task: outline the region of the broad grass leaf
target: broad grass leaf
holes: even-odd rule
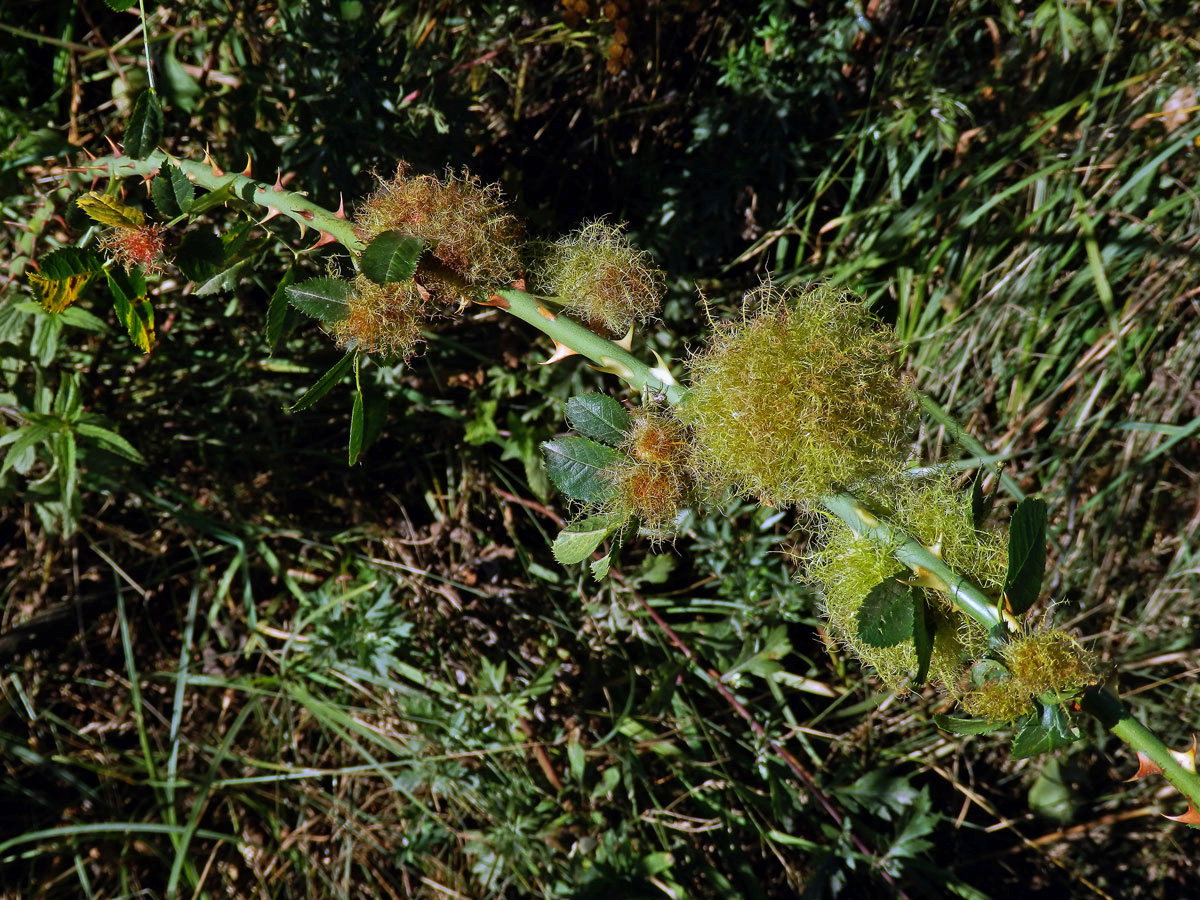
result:
[[[97,425],[86,423],[81,423],[76,426],[76,431],[82,437],[86,437],[95,445],[109,452],[133,462],[140,464],[146,463],[144,457],[122,436],[106,428]]]
[[[566,419],[573,429],[583,436],[615,447],[623,441],[631,423],[629,413],[618,401],[604,394],[598,393],[589,393],[570,398],[567,402],[565,410]]]

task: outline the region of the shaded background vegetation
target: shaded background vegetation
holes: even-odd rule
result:
[[[564,399],[605,382],[578,365],[543,367],[531,333],[488,312],[433,324],[423,358],[364,372],[377,427],[359,466],[345,467],[348,394],[290,416],[282,412],[337,354],[311,325],[292,321],[273,356],[262,336],[267,300],[303,242],[285,224],[235,280],[207,293],[169,271],[154,292],[161,341],[149,357],[130,346],[96,292],[81,303],[110,325],[106,333],[69,327],[49,354],[23,278],[31,257],[84,238],[88,226],[69,199],[87,185],[68,166],[122,132],[131,97],[146,83],[136,14],[62,1],[0,6],[0,189],[6,282],[0,308],[0,416],[9,434],[75,373],[84,409],[106,418],[147,460],[138,467],[96,448],[80,457],[79,529],[63,535],[59,471],[49,450],[3,474],[3,689],[0,704],[0,896],[473,897],[1107,896],[1180,897],[1194,881],[1197,833],[1158,818],[1182,810],[1154,783],[1118,784],[1133,768],[1100,734],[1052,758],[1011,762],[1000,737],[965,740],[936,731],[937,696],[894,696],[823,639],[814,593],[794,581],[779,547],[806,539],[789,514],[745,507],[690,524],[672,548],[632,547],[606,585],[554,565],[547,544],[565,511],[549,489],[535,447],[560,429]],[[703,337],[702,290],[716,315],[737,315],[739,293],[770,273],[777,282],[826,280],[859,290],[897,328],[913,379],[1008,460],[1020,486],[1050,499],[1053,529],[1050,601],[1104,659],[1143,715],[1178,747],[1195,726],[1200,318],[1197,303],[1197,21],[1188,4],[954,2],[846,4],[643,2],[612,4],[210,2],[147,9],[170,151],[240,169],[248,153],[260,178],[281,170],[320,203],[362,196],[402,158],[423,172],[463,166],[503,186],[535,238],[552,238],[595,216],[621,221],[670,274],[670,297],[648,342],[678,360]],[[790,772],[776,745],[795,755],[833,800],[837,821]],[[649,616],[652,608],[705,662],[697,669]],[[913,450],[933,459],[946,437],[931,425]],[[761,735],[719,694],[718,683],[735,693]],[[323,272],[322,254],[300,253],[299,272]]]

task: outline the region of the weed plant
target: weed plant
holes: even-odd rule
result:
[[[933,726],[954,696],[1003,695],[975,711],[1006,722],[1039,708],[1048,688],[1074,695],[1098,675],[1115,683],[1171,747],[1187,746],[1196,535],[1187,453],[1195,442],[1194,173],[1196,68],[1191,11],[1060,4],[796,11],[780,2],[736,12],[683,4],[578,4],[561,14],[509,5],[277,4],[271,15],[204,1],[176,9],[146,3],[146,40],[165,125],[155,134],[137,15],[45,3],[1,24],[5,292],[0,308],[6,567],[0,731],[0,895],[7,896],[828,896],[1183,895],[1196,835],[1154,814],[1184,810],[1153,778],[1122,786],[1133,760],[1076,715],[1088,739],[1018,762],[994,736],[963,738]],[[863,441],[870,464],[829,475],[995,599],[1008,577],[1007,540],[975,517],[989,495],[1003,523],[1027,494],[1049,500],[1046,584],[1059,630],[1013,638],[961,682],[954,672],[988,654],[986,630],[940,596],[934,571],[911,574],[934,626],[928,673],[949,693],[911,687],[917,644],[882,647],[900,660],[859,670],[859,612],[837,619],[900,568],[840,518],[813,519],[815,487],[798,492],[794,465],[749,482],[736,443],[716,475],[680,449],[696,420],[672,415],[689,346],[697,376],[752,326],[778,329],[796,306],[742,319],[740,299],[767,269],[779,289],[818,282],[867,297],[869,308],[834,306],[879,340],[889,322],[927,418],[911,454],[911,392],[895,388],[886,435]],[[667,287],[660,321],[643,305],[595,322],[617,339],[634,320],[638,370],[606,339],[601,366],[638,380],[627,427],[596,425],[616,382],[570,360],[574,306],[528,308],[557,363],[533,365],[527,327],[478,304],[528,267],[530,289],[552,292],[556,270],[536,268],[554,242],[626,256],[615,297]],[[500,255],[449,252],[455,235],[387,217],[355,235],[348,220],[396,191],[468,194]],[[589,496],[559,508],[539,445],[561,442],[562,416],[614,462]],[[112,194],[76,147],[103,153],[107,133],[154,178]],[[543,246],[524,261],[492,183],[500,179]],[[610,554],[564,569],[548,549],[562,527]],[[856,553],[879,571],[839,595],[832,560]],[[858,402],[899,381],[881,350]],[[785,537],[824,591],[794,582],[779,549]],[[946,461],[930,478],[891,482],[908,457]],[[93,189],[113,201],[97,222],[77,200]],[[726,330],[711,344],[697,282]],[[376,180],[400,155],[411,165],[400,181]],[[160,145],[197,187],[173,178]],[[638,511],[648,542],[622,524]],[[720,494],[731,485],[773,506]],[[798,532],[791,501],[810,502]],[[739,414],[736,383],[721,418]]]

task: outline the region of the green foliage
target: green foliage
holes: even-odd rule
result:
[[[631,419],[629,414],[621,404],[607,395],[593,392],[569,398],[565,406],[565,417],[570,426],[582,436],[616,447],[624,441],[631,426]]]
[[[587,438],[576,436],[568,436],[546,442],[542,446],[547,472],[552,482],[567,498],[584,503],[601,506],[611,498],[614,489],[612,483],[604,477],[603,471],[619,459],[618,453],[609,447]]]
[[[162,138],[163,116],[161,105],[155,90],[151,87],[140,94],[135,103],[125,132],[124,143],[125,152],[134,159],[144,159],[156,149]]]
[[[425,248],[424,242],[418,238],[399,230],[388,230],[376,235],[361,255],[359,262],[363,274],[376,283],[382,285],[410,280],[415,275],[419,258]]]
[[[346,318],[349,313],[348,302],[351,292],[351,286],[339,279],[325,277],[307,280],[299,284],[289,285],[283,288],[289,304],[304,314],[317,319],[327,324],[334,324]]]
[[[863,599],[857,613],[858,637],[869,646],[879,648],[889,647],[914,638],[914,591],[892,576],[872,588]]]
[[[1015,615],[1022,615],[1035,603],[1040,593],[1046,559],[1045,547],[1046,513],[1046,502],[1038,498],[1027,498],[1019,503],[1012,517],[1009,532],[1008,567],[1004,590],[1007,603]]]

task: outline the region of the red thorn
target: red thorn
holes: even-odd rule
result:
[[[1193,806],[1189,804],[1188,810],[1183,814],[1179,816],[1165,816],[1163,817],[1173,821],[1191,825],[1200,825],[1200,812]]]
[[[429,302],[432,296],[430,292],[418,281],[414,279],[413,283],[421,300],[426,303]]]
[[[1130,777],[1124,781],[1131,782],[1151,775],[1162,774],[1163,770],[1147,756],[1142,751],[1137,751],[1137,756],[1139,764],[1138,770]]]
[[[556,315],[541,305],[538,305],[537,312],[545,318],[551,321],[556,321]]]
[[[280,214],[280,210],[276,207],[270,206],[268,208],[268,212],[266,216],[258,222],[259,226]]]
[[[97,157],[90,152],[87,148],[81,148],[82,152],[86,155],[89,160],[95,160]]]
[[[314,214],[310,211],[300,209],[295,211],[300,217],[307,221],[312,221],[314,218]]]
[[[104,137],[109,144],[113,154],[118,156],[122,154],[117,144],[106,134]]]
[[[303,239],[307,231],[307,227],[304,221],[300,219],[297,223],[299,227],[300,234],[300,238]]]
[[[325,245],[338,242],[334,235],[325,231],[321,231],[319,240],[309,249],[312,250]]]
[[[562,360],[574,355],[578,355],[576,351],[557,341],[554,341],[555,349],[553,354],[544,362],[540,365],[548,365]]]
[[[344,200],[342,194],[339,192],[339,207],[334,213],[335,217],[343,220],[347,219],[344,207]]]
[[[510,302],[498,294],[492,294],[485,300],[474,300],[479,305],[493,307],[501,309],[510,309]]]
[[[524,277],[521,277],[510,283],[510,286],[516,290],[522,291],[526,291],[526,282]]]
[[[245,168],[241,174],[248,178],[252,177],[252,162],[251,158],[249,154],[247,154],[247,164]]]
[[[284,187],[282,181],[281,171],[277,169],[277,178],[272,188],[273,190],[278,191],[283,191]]]
[[[401,100],[402,104],[409,103],[416,99],[420,94],[420,89],[412,91],[408,94],[404,96]]]
[[[206,145],[204,152],[204,156],[203,163],[211,167],[214,177],[220,178],[226,174],[215,162],[210,155],[208,146]]]

